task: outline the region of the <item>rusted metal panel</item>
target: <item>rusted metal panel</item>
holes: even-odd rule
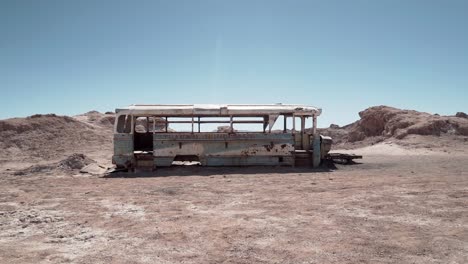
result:
[[[119,133],[121,134],[114,134],[114,154],[118,155],[122,154],[126,154],[133,153],[133,134]]]
[[[226,133],[203,133],[199,134],[185,133],[158,133],[153,135],[154,155],[158,164],[166,163],[170,165],[168,160],[174,158],[178,155],[193,155],[198,156],[202,165],[212,166],[214,164],[222,165],[245,164],[266,165],[277,164],[275,165],[287,164],[293,154],[294,148],[293,144],[294,142],[291,134],[269,134],[247,133],[238,133],[234,134]]]
[[[321,145],[321,158],[324,159],[327,154],[328,154],[331,149],[332,143],[333,142],[331,137],[327,136],[320,135]]]
[[[218,156],[216,157],[206,157],[205,162],[205,166],[252,166],[259,165],[266,166],[270,165],[275,166],[275,165],[286,166],[290,166],[294,165],[294,158],[291,156],[286,157],[264,156],[259,156],[241,157],[237,156],[227,157]]]
[[[142,157],[137,157],[136,160],[136,166],[139,167],[153,167],[154,165],[154,161],[153,159],[149,160],[140,158]]]
[[[127,168],[132,167],[133,164],[135,164],[135,159],[133,154],[130,154],[126,155],[113,155],[112,159],[114,164],[118,167],[123,167]]]
[[[320,165],[321,159],[321,153],[320,149],[321,147],[321,141],[319,136],[314,136],[313,141],[313,155],[312,159],[313,163],[313,167],[317,167]]]
[[[134,160],[133,149],[133,134],[130,134],[121,133],[117,134],[114,134],[114,150],[113,163],[114,163],[119,167],[128,167],[132,165]]]
[[[174,157],[156,157],[155,155],[154,160],[154,165],[157,167],[166,167],[171,166],[174,159]]]

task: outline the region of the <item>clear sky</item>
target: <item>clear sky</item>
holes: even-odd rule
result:
[[[221,0],[206,1],[188,0],[142,1],[66,0],[48,1],[0,0],[0,118],[31,115],[37,113],[77,114],[91,110],[106,111],[135,103],[291,103],[316,105],[324,109],[318,125],[325,126],[333,122],[342,125],[358,120],[357,112],[370,106],[382,104],[440,114],[453,114],[458,111],[468,111],[468,1],[394,0],[289,1]]]

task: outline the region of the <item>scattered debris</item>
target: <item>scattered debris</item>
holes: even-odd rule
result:
[[[76,153],[71,155],[63,160],[59,162],[58,168],[68,170],[77,170],[81,169],[86,166],[93,163],[97,163],[83,154],[80,154]]]
[[[344,164],[352,164],[354,163],[354,159],[362,159],[362,155],[349,154],[337,153],[328,153],[326,157],[326,159],[332,160],[334,162]]]
[[[92,163],[88,165],[87,165],[82,168],[81,167],[80,173],[88,173],[94,175],[100,175],[106,172],[108,168],[105,167],[96,163]]]
[[[58,162],[46,164],[40,164],[31,166],[25,169],[19,170],[12,173],[15,175],[23,175],[39,173],[50,174],[57,170],[68,171],[81,170],[79,171],[83,173],[96,174],[101,174],[105,172],[107,168],[101,165],[97,164],[97,162],[87,157],[86,155],[82,154],[75,153],[62,160]]]

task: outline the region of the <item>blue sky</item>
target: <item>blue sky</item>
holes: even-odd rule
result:
[[[359,111],[374,105],[386,105],[441,114],[453,114],[458,111],[468,111],[468,1],[404,1],[396,0],[312,1],[245,1],[202,0],[170,1],[104,1],[68,0],[16,1],[0,0],[0,119],[38,113],[77,114],[92,110],[106,111],[136,103],[292,103],[316,105],[324,109],[319,125],[326,126],[333,122],[342,125],[355,121]]]

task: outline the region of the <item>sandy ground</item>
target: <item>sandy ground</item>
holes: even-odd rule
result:
[[[366,155],[360,164],[331,167],[316,171],[306,168],[220,168],[180,167],[161,169],[154,173],[98,175],[79,174],[45,175],[40,173],[29,175],[15,175],[4,167],[0,168],[0,263],[468,263],[468,156],[463,154],[451,155],[445,152],[419,153],[393,148],[389,144],[361,150]]]

